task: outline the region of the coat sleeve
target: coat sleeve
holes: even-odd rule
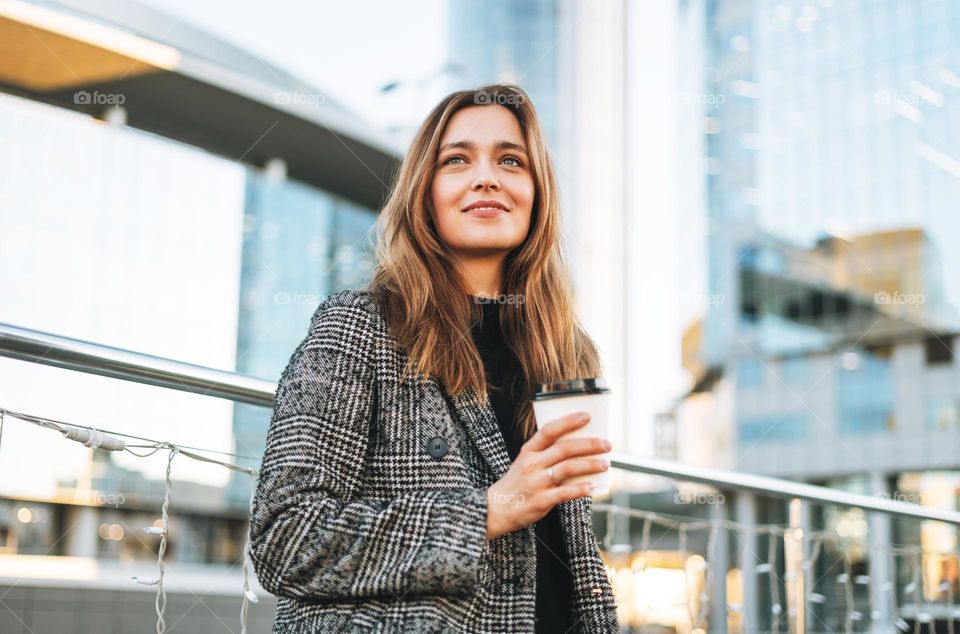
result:
[[[477,588],[484,551],[487,516],[486,489],[415,490],[390,499],[358,497],[369,435],[376,374],[376,344],[372,313],[355,299],[342,302],[336,295],[326,299],[315,312],[307,336],[295,350],[279,381],[250,522],[251,559],[262,586],[275,595],[308,600],[360,599],[378,597],[401,598],[409,593],[467,595]]]

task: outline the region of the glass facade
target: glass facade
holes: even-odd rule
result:
[[[955,247],[960,231],[960,153],[960,5],[952,0],[874,1],[705,0],[706,55],[703,124],[706,152],[708,294],[727,300],[710,304],[704,321],[702,351],[707,367],[722,368],[732,387],[733,468],[811,481],[830,487],[951,509],[958,508],[956,472],[957,413],[960,400],[960,362],[955,351],[960,327],[960,252]],[[813,577],[824,602],[813,607],[815,629],[842,630],[849,600],[864,626],[883,623],[887,613],[874,612],[887,595],[871,591],[863,580],[880,585],[891,578],[899,589],[910,583],[911,564],[900,559],[890,572],[871,548],[886,548],[892,543],[920,544],[936,552],[956,551],[956,529],[939,523],[895,520],[888,532],[860,510],[812,506],[809,528],[837,536],[837,544],[825,544]],[[918,601],[943,600],[943,588],[956,587],[957,574],[946,557],[931,554],[924,562],[926,580],[917,595],[893,595],[900,608],[918,609]],[[756,626],[769,627],[776,619],[764,608]],[[757,516],[783,506],[778,502],[762,502]],[[840,571],[857,582],[845,588]]]
[[[748,414],[764,409],[775,420],[788,404],[771,392],[755,391],[758,360],[771,367],[790,359],[792,380],[779,376],[798,397],[821,380],[830,385],[822,407],[813,406],[815,418],[840,435],[887,433],[896,429],[896,398],[905,391],[923,392],[921,380],[896,369],[908,365],[904,355],[889,346],[936,337],[948,350],[943,370],[957,376],[952,339],[960,329],[960,277],[947,274],[960,269],[960,252],[954,247],[960,228],[956,207],[960,185],[960,4],[946,0],[918,2],[746,2],[713,0],[706,3],[707,43],[706,94],[714,96],[705,112],[709,230],[708,293],[734,300],[710,307],[704,327],[704,354],[710,363],[736,369],[739,444],[755,442],[757,418]],[[925,428],[950,429],[959,384],[955,382],[922,408]],[[818,354],[834,360],[819,372],[797,371]]]
[[[271,179],[266,173],[251,169],[247,173],[237,371],[251,376],[278,379],[294,350],[306,334],[310,319],[322,299],[333,292],[347,288],[362,288],[370,282],[374,267],[374,224],[377,217],[373,211],[295,181]],[[263,452],[271,412],[264,408],[238,403],[234,407],[234,436],[236,452],[246,456],[256,456],[257,460],[241,459],[242,463],[255,469]],[[249,498],[249,478],[239,475],[234,477],[230,492],[232,502],[242,506]]]
[[[890,349],[850,351],[843,353],[842,369],[839,371],[837,389],[839,413],[839,431],[843,433],[880,432],[895,429],[893,406],[894,387],[891,367],[889,359]]]
[[[551,145],[558,146],[559,50],[554,50],[562,38],[560,22],[561,0],[531,0],[523,2],[512,2],[508,0],[464,0],[449,3],[451,37],[448,50],[454,61],[465,66],[465,82],[468,87],[497,82],[507,82],[520,84],[535,104],[546,135]]]

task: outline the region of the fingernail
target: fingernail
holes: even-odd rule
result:
[[[608,440],[604,440],[603,444],[604,448],[608,451],[612,449],[612,445],[610,441]]]
[[[587,421],[591,418],[590,417],[589,413],[583,413],[577,418],[578,422],[582,422]]]

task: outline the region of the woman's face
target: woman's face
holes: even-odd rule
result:
[[[535,192],[535,188],[524,138],[518,121],[506,107],[497,105],[463,107],[450,119],[440,142],[439,155],[426,206],[441,239],[460,258],[480,257],[507,253],[522,243],[528,232]],[[487,209],[469,209],[482,202],[488,203]]]

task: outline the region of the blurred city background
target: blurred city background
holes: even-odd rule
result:
[[[594,527],[617,594],[621,624],[627,632],[952,632],[959,619],[957,514],[960,497],[960,127],[960,4],[955,0],[451,0],[258,3],[219,0],[0,0],[0,409],[195,447],[220,460],[257,469],[271,412],[264,402],[324,296],[366,284],[373,268],[372,227],[412,133],[435,103],[449,91],[499,81],[520,84],[539,110],[559,176],[565,241],[581,320],[600,347],[613,393],[614,446],[641,467],[615,469],[613,494],[594,500]],[[157,587],[132,580],[156,578],[161,521],[168,451],[143,457],[84,446],[8,413],[0,441],[0,632],[153,632]],[[165,621],[170,632],[239,632],[250,474],[178,455],[171,466]],[[927,509],[938,521],[787,492],[791,481]],[[259,400],[149,379],[173,368],[244,380]],[[744,485],[658,474],[651,464],[778,479]],[[248,631],[269,632],[276,602],[253,581]],[[141,369],[126,380],[104,375],[105,355],[136,353]]]

